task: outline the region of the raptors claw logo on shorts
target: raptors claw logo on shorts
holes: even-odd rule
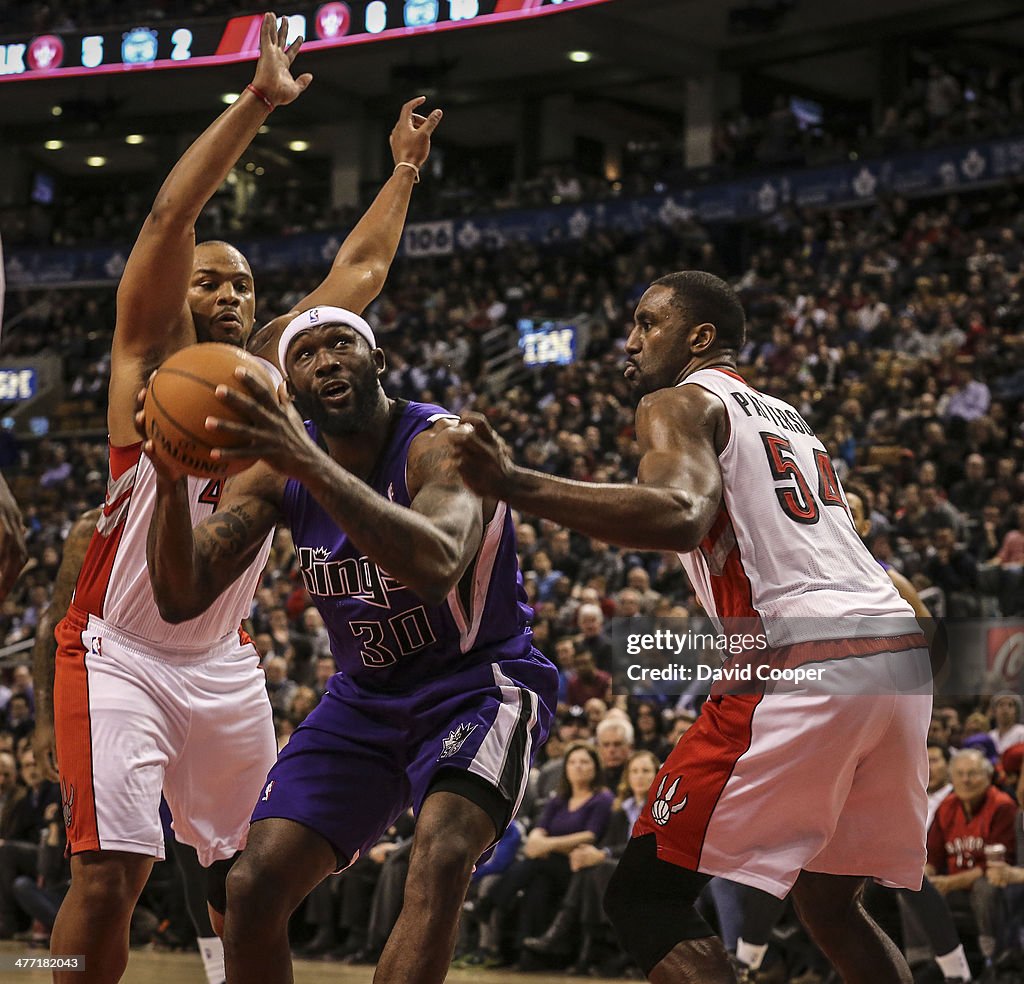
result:
[[[465,741],[476,728],[478,724],[463,723],[449,733],[448,737],[443,740],[443,747],[438,759],[439,760],[452,756],[459,750]]]
[[[675,795],[682,776],[676,778],[665,794],[665,786],[668,776],[662,778],[657,791],[656,798],[651,807],[651,814],[654,822],[660,826],[665,826],[674,814],[681,812],[687,805],[688,795],[684,795],[682,801],[673,805],[671,801]]]
[[[64,822],[66,827],[70,828],[72,821],[72,811],[75,793],[73,784],[67,783],[65,786],[65,780],[61,779],[62,806],[62,810]]]

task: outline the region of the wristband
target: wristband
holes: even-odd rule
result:
[[[414,183],[420,183],[420,167],[410,162],[402,161],[396,164],[394,173],[397,173],[398,168],[404,166],[412,169],[414,173]]]
[[[266,105],[269,111],[273,111],[275,107],[268,97],[259,89],[254,85],[250,83],[246,87],[247,90],[251,92]]]

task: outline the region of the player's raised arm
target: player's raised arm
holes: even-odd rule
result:
[[[334,306],[360,313],[380,294],[401,240],[413,186],[419,179],[419,170],[428,159],[432,135],[441,121],[443,111],[436,109],[425,118],[414,111],[426,100],[422,96],[410,100],[403,107],[389,139],[395,168],[369,208],[343,242],[325,279],[288,312],[268,323],[252,339],[248,349],[276,363],[277,340],[287,323],[298,314],[315,306]]]
[[[484,417],[475,413],[466,414],[454,437],[460,472],[467,485],[483,495],[493,496],[526,513],[543,517],[604,541],[633,549],[687,552],[696,548],[710,529],[721,501],[721,478],[717,457],[725,415],[719,400],[696,386],[660,390],[645,397],[638,407],[636,425],[642,456],[639,468],[639,485],[587,483],[554,477],[514,465],[509,450]]]
[[[134,442],[133,410],[135,395],[142,380],[170,352],[194,340],[193,321],[186,302],[192,271],[196,221],[203,209],[274,107],[290,103],[309,85],[311,75],[292,76],[291,67],[302,40],[286,45],[287,19],[277,28],[274,15],[267,13],[261,27],[260,56],[252,83],[228,109],[192,144],[165,179],[128,260],[117,294],[117,319],[113,344],[108,424],[112,442],[117,446]]]
[[[64,543],[61,563],[57,573],[50,602],[38,622],[33,649],[33,677],[35,708],[35,728],[33,734],[33,747],[36,762],[46,779],[58,781],[53,718],[53,692],[57,646],[54,632],[57,625],[66,614],[71,601],[87,549],[102,510],[97,507],[82,514],[72,526]]]
[[[17,579],[27,560],[27,551],[21,513],[4,479],[0,475],[0,602],[7,595]]]

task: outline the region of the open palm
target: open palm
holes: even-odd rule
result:
[[[288,32],[288,19],[284,17],[278,27],[274,13],[266,13],[263,18],[260,35],[260,55],[252,84],[275,106],[290,104],[308,87],[313,77],[309,72],[295,78],[292,74],[292,65],[300,50],[303,39],[298,37],[290,46],[286,44]]]

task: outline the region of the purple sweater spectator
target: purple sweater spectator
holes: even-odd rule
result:
[[[536,827],[545,831],[548,836],[557,837],[589,830],[593,833],[595,842],[601,838],[608,824],[614,798],[611,790],[601,789],[576,810],[569,810],[567,798],[553,797],[547,804]]]

